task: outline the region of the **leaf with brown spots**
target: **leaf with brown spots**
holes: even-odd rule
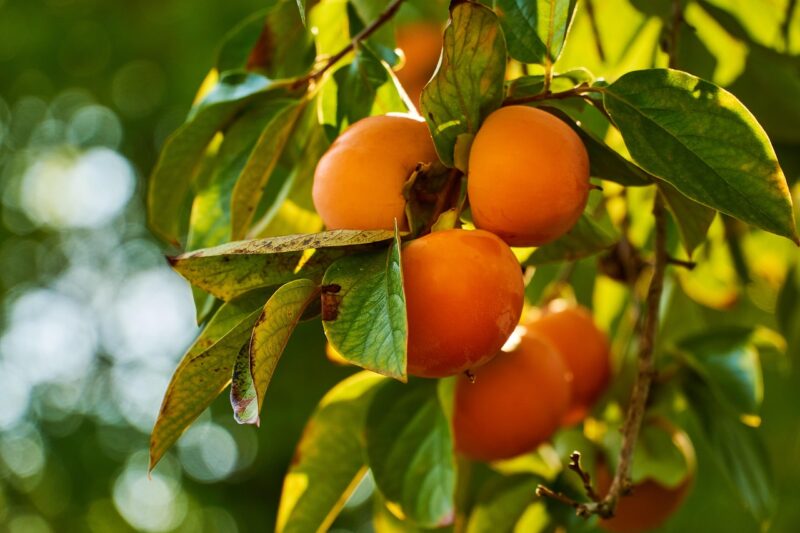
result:
[[[250,340],[245,349],[240,352],[234,369],[230,396],[235,418],[239,423],[258,424],[260,411],[262,407],[266,391],[278,362],[291,335],[307,307],[319,294],[318,285],[309,279],[300,279],[288,283],[277,289],[266,303],[252,330]]]
[[[316,281],[320,280],[326,268],[335,260],[352,251],[362,250],[365,246],[391,239],[394,233],[387,230],[335,230],[313,234],[294,235],[235,242],[183,254],[170,259],[173,268],[194,285],[225,301],[230,300],[253,289],[280,285],[296,279],[306,278]]]
[[[150,441],[150,469],[152,470],[167,450],[214,399],[224,390],[231,378],[232,369],[238,352],[249,339],[251,330],[268,295],[266,291],[254,291],[225,304],[217,311],[178,365],[168,386]]]

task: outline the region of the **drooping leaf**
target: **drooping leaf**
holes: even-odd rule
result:
[[[361,246],[391,239],[395,233],[387,230],[335,230],[315,234],[291,235],[235,242],[183,254],[169,259],[173,268],[191,283],[226,301],[255,288],[275,286],[300,278],[319,280],[330,262],[346,254],[344,248]]]
[[[366,436],[368,461],[377,486],[388,501],[399,506],[405,516],[418,525],[425,527],[444,526],[452,520],[454,511],[455,465],[449,424],[439,401],[436,382],[431,380],[418,380],[405,385],[398,382],[386,382],[377,392],[368,413]]]
[[[271,119],[262,132],[233,190],[231,200],[231,225],[232,239],[237,240],[244,238],[249,230],[269,179],[285,146],[291,132],[307,101],[286,101],[286,106]]]
[[[476,503],[469,517],[465,533],[483,533],[489,531],[500,533],[510,533],[514,531],[514,527],[526,509],[533,501],[540,479],[528,474],[516,474],[512,475],[493,478],[486,483],[478,495]]]
[[[225,304],[216,312],[200,335],[184,356],[175,371],[165,393],[161,408],[150,439],[150,469],[154,468],[165,452],[222,391],[228,384],[237,355],[250,336],[251,329],[267,296],[264,291],[255,291]]]
[[[696,202],[683,195],[676,189],[664,181],[659,181],[658,187],[662,194],[677,226],[683,246],[690,258],[695,249],[706,240],[706,236],[716,214],[714,210]]]
[[[323,229],[323,224],[314,207],[312,193],[314,172],[318,161],[329,145],[323,127],[317,119],[315,106],[311,104],[306,109],[305,114],[314,116],[301,118],[285,150],[279,165],[291,167],[287,175],[278,191],[265,199],[270,205],[254,224],[250,233],[256,238],[272,237],[281,235],[317,233]]]
[[[407,325],[401,266],[399,237],[395,237],[387,252],[383,251],[345,257],[332,264],[325,274],[322,283],[322,319],[325,333],[332,347],[347,361],[372,371],[404,381],[406,377]]]
[[[714,456],[722,473],[732,482],[744,507],[760,522],[767,520],[775,508],[776,500],[775,489],[769,456],[756,429],[745,425],[725,411],[725,407],[719,403],[717,396],[699,380],[688,380],[684,385],[684,391],[690,400],[690,404],[697,415],[704,435],[714,452]]]
[[[308,306],[319,295],[319,288],[317,284],[307,279],[299,279],[283,285],[274,292],[265,305],[252,330],[251,337],[246,350],[246,366],[240,365],[238,360],[233,374],[231,392],[230,396],[235,418],[240,423],[259,423],[259,414],[263,406],[264,397],[278,362],[293,331]]]
[[[694,370],[700,375],[707,385],[718,397],[720,403],[727,406],[736,415],[757,415],[763,396],[763,379],[758,352],[751,343],[752,328],[719,328],[715,331],[710,331],[687,338],[679,343],[679,348],[684,353]]]
[[[421,99],[422,114],[427,120],[439,157],[447,166],[452,167],[454,163],[454,149],[457,137],[465,133],[476,133],[485,117],[501,105],[504,89],[503,84],[506,61],[506,49],[504,37],[496,16],[491,10],[478,4],[467,2],[458,5],[452,10],[450,23],[445,31],[442,57],[437,72],[422,92]]]
[[[560,54],[575,10],[576,0],[496,0],[495,7],[508,43],[509,54],[515,59],[524,63],[553,64]]]
[[[286,100],[269,101],[255,109],[250,109],[224,132],[220,147],[207,163],[209,168],[207,179],[198,178],[195,196],[192,206],[187,243],[187,249],[192,250],[219,245],[231,241],[230,220],[230,211],[231,195],[235,184],[265,126],[286,107]]]
[[[366,471],[363,455],[364,426],[367,410],[378,387],[385,379],[370,372],[361,372],[342,381],[326,394],[309,420],[298,445],[288,473],[285,478],[278,513],[276,533],[303,533],[311,531],[327,531],[341,508]]]
[[[606,88],[604,95],[605,106],[621,132],[634,160],[647,171],[669,183],[689,198],[763,229],[798,241],[788,186],[773,149],[764,131],[747,110],[733,95],[714,85],[682,72],[662,69],[650,69],[628,73]]]
[[[566,234],[552,242],[537,248],[525,262],[526,266],[533,266],[564,261],[573,261],[605,251],[615,244],[619,240],[619,236],[611,225],[600,225],[584,213],[572,228]]]

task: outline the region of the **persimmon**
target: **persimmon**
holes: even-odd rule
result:
[[[402,189],[418,163],[428,163],[437,159],[435,149],[427,126],[423,120],[409,115],[386,115],[369,117],[358,121],[345,130],[332,144],[320,160],[315,171],[312,194],[315,207],[328,229],[393,229],[395,218],[400,229],[406,229],[405,200]]]
[[[499,351],[517,324],[522,311],[524,286],[520,265],[510,249],[502,240],[489,232],[454,229],[434,232],[410,242],[402,251],[402,265],[408,324],[408,374],[424,377],[442,377],[456,374],[485,363]]]
[[[658,424],[671,433],[672,439],[686,460],[688,468],[685,478],[672,488],[650,478],[634,484],[629,494],[619,498],[613,518],[599,520],[599,527],[613,533],[637,533],[649,531],[662,525],[676,512],[683,502],[692,485],[696,468],[694,450],[688,437],[684,432],[670,424],[666,425]],[[606,493],[611,484],[612,474],[604,460],[599,460],[597,466],[596,482],[601,495]]]
[[[403,52],[405,60],[401,67],[396,73],[398,79],[413,103],[419,105],[420,96],[423,89],[435,72],[441,53],[443,41],[441,24],[432,22],[417,22],[403,25],[398,28],[396,34],[397,45]]]
[[[599,397],[604,393],[610,379],[611,367],[609,342],[604,332],[597,327],[590,311],[582,306],[569,304],[563,300],[555,300],[548,305],[537,318],[527,323],[528,335],[540,336],[546,339],[558,350],[571,374],[572,382],[572,390],[571,405],[563,421],[563,425],[571,425],[583,419]]]
[[[554,240],[568,231],[578,220],[587,202],[589,187],[589,161],[587,152],[580,138],[567,124],[545,111],[525,106],[510,106],[501,108],[489,115],[475,136],[469,156],[468,183],[468,194],[474,220],[477,227],[493,232],[513,246],[538,246]]]
[[[569,405],[570,393],[566,367],[554,347],[542,339],[523,335],[514,350],[508,353],[502,352],[488,363],[474,371],[474,382],[463,376],[458,378],[455,394],[453,421],[455,448],[459,453],[474,460],[489,461],[509,458],[532,450],[552,436]]]

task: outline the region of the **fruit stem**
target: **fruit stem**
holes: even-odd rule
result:
[[[292,88],[297,88],[308,82],[319,78],[349,53],[355,49],[359,43],[369,37],[396,14],[402,4],[406,0],[393,0],[377,18],[355,35],[347,45],[334,55],[329,57],[325,63],[321,67],[298,79],[292,84]]]

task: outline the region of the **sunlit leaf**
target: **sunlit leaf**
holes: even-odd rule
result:
[[[572,261],[593,255],[607,250],[619,240],[619,236],[610,225],[603,226],[595,222],[584,213],[572,228],[566,234],[552,242],[537,248],[526,261],[525,264],[531,266],[548,263],[567,261]]]
[[[406,380],[407,325],[401,266],[399,238],[395,238],[388,250],[344,257],[332,264],[325,274],[322,283],[322,320],[326,335],[332,347],[346,360],[361,367],[401,380]]]
[[[250,336],[250,332],[268,295],[261,291],[256,291],[225,304],[216,312],[200,335],[184,356],[175,371],[167,389],[150,441],[150,470],[156,465],[166,451],[196,418],[201,414],[229,383],[237,355]]]
[[[274,286],[302,278],[318,280],[333,260],[345,255],[345,248],[362,246],[391,239],[395,234],[387,230],[336,230],[313,234],[291,235],[235,242],[191,252],[170,258],[170,262],[175,270],[193,284],[226,301],[255,288]],[[308,250],[316,250],[313,254]]]
[[[767,136],[752,116],[736,98],[725,90],[688,74],[672,70],[652,69],[628,73],[605,89],[604,103],[623,136],[634,160],[647,171],[668,182],[691,199],[766,230],[797,240],[792,204],[785,178]]]
[[[509,54],[515,59],[525,63],[553,63],[559,57],[575,8],[576,0],[496,0],[495,7],[508,43]]]
[[[387,382],[379,389],[374,398],[367,417],[367,458],[377,486],[388,501],[399,506],[403,513],[416,524],[426,527],[445,525],[452,520],[454,511],[455,467],[449,423],[444,413],[437,394],[437,383],[432,380],[418,380],[405,385],[398,382]]]
[[[364,423],[367,411],[377,387],[385,379],[373,373],[361,372],[340,383],[327,393],[308,422],[298,445],[288,473],[284,480],[283,489],[279,506],[276,531],[280,533],[305,533],[311,531],[327,531],[341,508],[366,471],[363,455]]]
[[[533,97],[542,94],[544,90],[544,75],[525,75],[506,82],[506,88],[507,98],[512,101],[517,99]],[[569,90],[583,84],[590,84],[596,80],[591,72],[583,68],[578,68],[561,73],[557,73],[552,76],[550,88],[551,92],[561,92]]]
[[[422,113],[429,125],[439,157],[446,165],[452,167],[454,163],[454,149],[457,137],[465,133],[476,133],[485,117],[499,107],[503,97],[506,56],[505,41],[496,16],[486,7],[469,2],[458,4],[452,11],[451,21],[444,34],[443,54],[437,72],[422,92],[421,101]]]
[[[306,101],[286,101],[286,107],[275,115],[266,126],[260,136],[233,189],[231,200],[231,226],[232,238],[236,240],[244,238],[250,228],[268,181],[286,144],[293,127],[298,119]]]
[[[246,350],[246,367],[238,361],[233,374],[231,392],[231,402],[236,420],[240,423],[258,423],[266,391],[279,360],[292,333],[307,307],[319,294],[318,284],[306,279],[300,279],[288,283],[277,289],[266,303],[252,330],[251,337]]]

